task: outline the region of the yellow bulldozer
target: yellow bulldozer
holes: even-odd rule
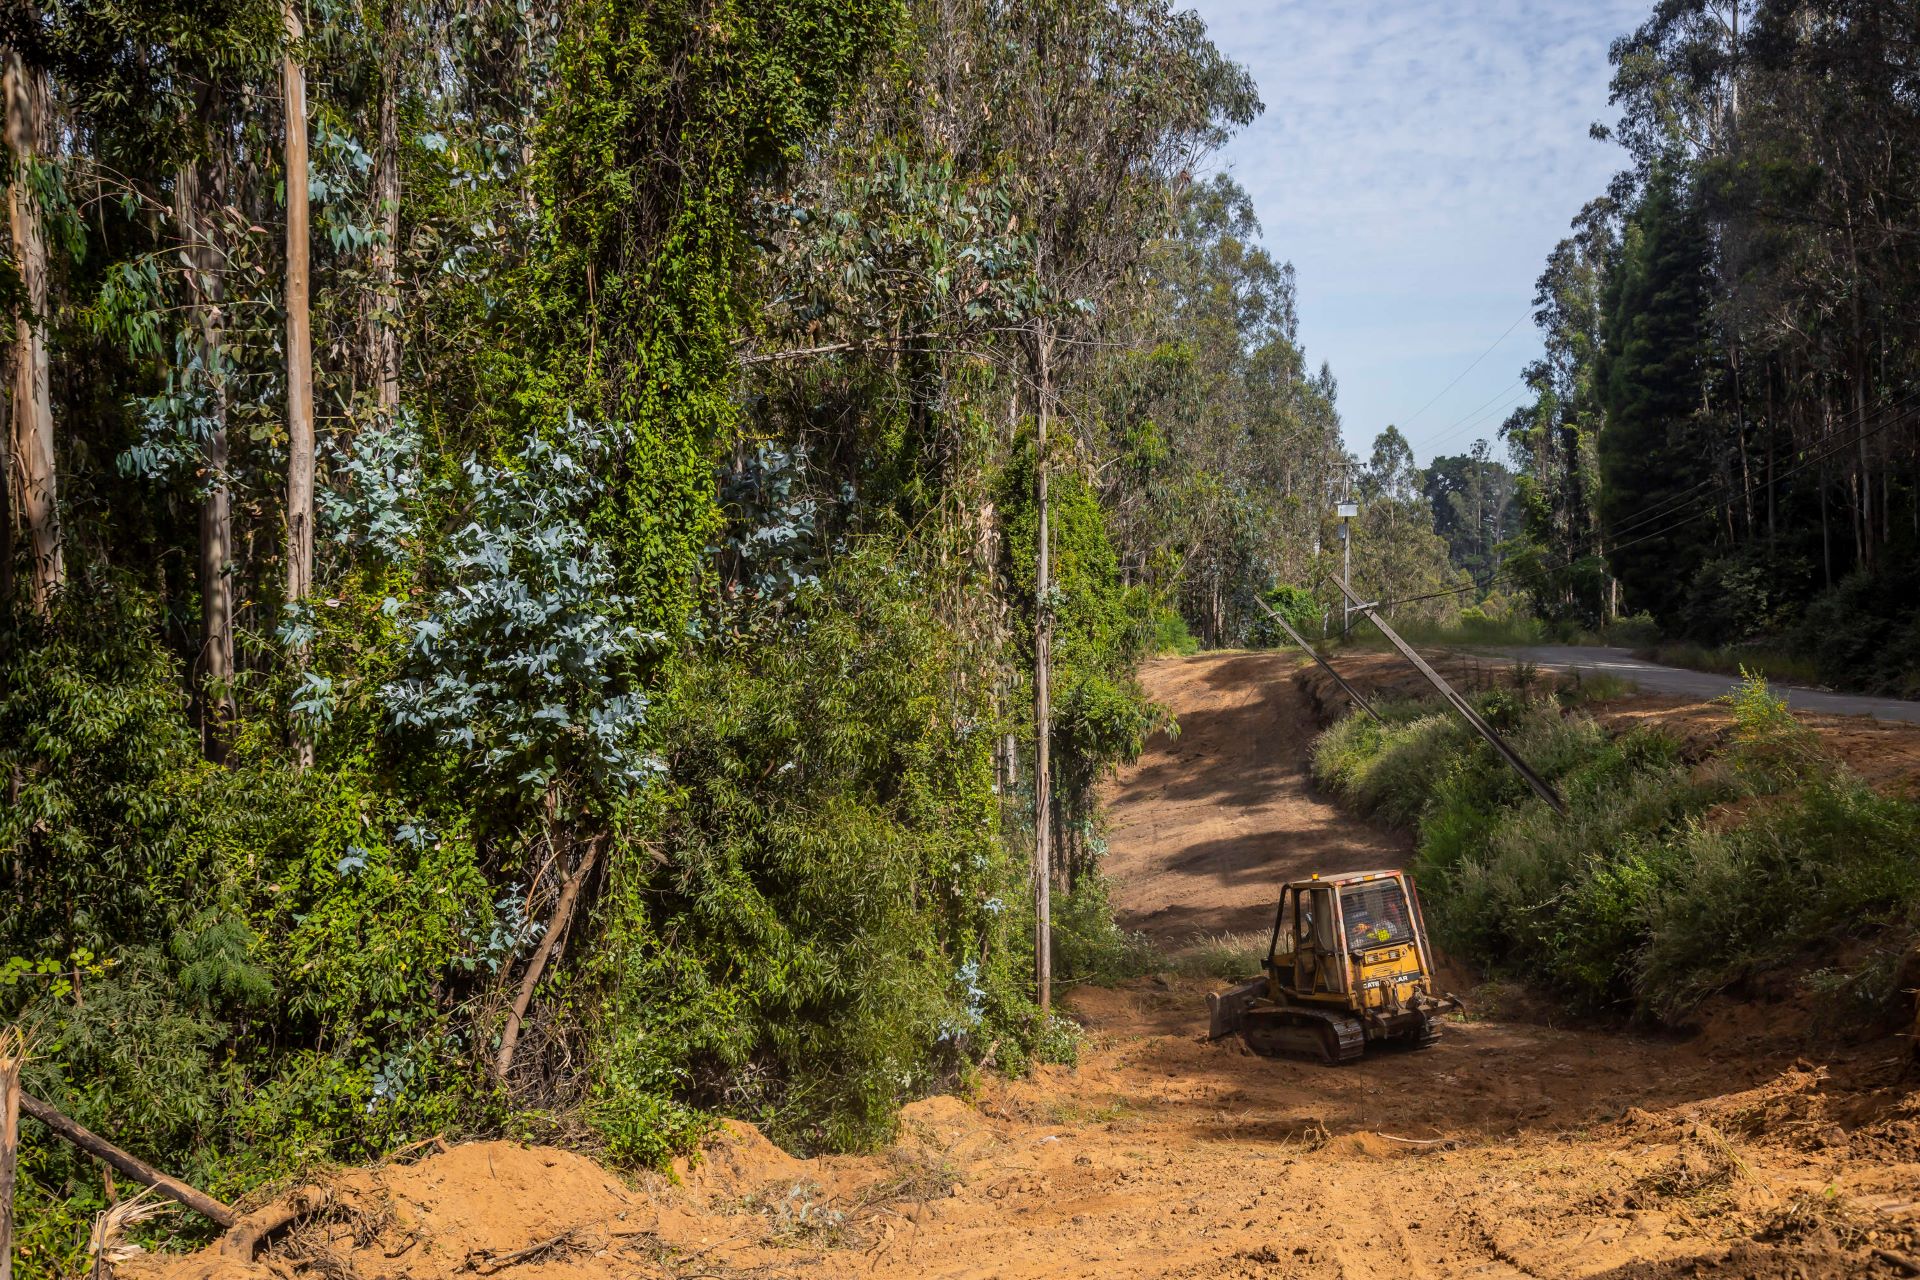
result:
[[[1265,1054],[1314,1053],[1331,1065],[1359,1059],[1371,1041],[1425,1048],[1438,1038],[1437,1015],[1463,1007],[1455,996],[1435,994],[1433,962],[1415,885],[1403,871],[1384,870],[1312,878],[1285,884],[1275,917],[1263,976],[1208,996],[1212,1040],[1239,1033],[1256,1052]]]

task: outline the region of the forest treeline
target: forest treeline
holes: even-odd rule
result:
[[[7,393],[0,634],[0,1016],[30,1030],[29,1091],[221,1197],[316,1161],[365,1159],[435,1132],[499,1131],[585,1142],[622,1161],[661,1162],[729,1113],[807,1149],[881,1141],[901,1100],[964,1074],[1072,1052],[1070,1028],[1036,1009],[1032,846],[1050,836],[1061,977],[1112,937],[1099,886],[1096,783],[1161,721],[1132,676],[1140,656],[1193,630],[1211,644],[1244,640],[1277,587],[1315,582],[1333,496],[1367,476],[1373,580],[1411,594],[1457,581],[1402,439],[1358,460],[1342,449],[1333,378],[1301,349],[1291,269],[1261,249],[1247,196],[1205,161],[1260,105],[1250,78],[1165,0],[733,0],[703,7],[635,0],[47,1],[5,8]],[[28,1124],[21,1200],[26,1275],[83,1270],[84,1226],[108,1194],[95,1167]],[[1050,712],[1051,792],[1035,824],[1036,706]]]
[[[1509,567],[1545,619],[1566,628],[1599,627],[1625,612],[1647,613],[1665,634],[1713,646],[1761,645],[1789,654],[1829,683],[1913,695],[1920,681],[1920,437],[1913,392],[1920,345],[1920,110],[1912,85],[1920,62],[1920,7],[1906,0],[1661,0],[1646,23],[1613,45],[1615,126],[1595,130],[1622,145],[1630,166],[1579,215],[1540,276],[1537,315],[1547,352],[1525,372],[1533,396],[1503,427],[1516,459],[1527,536]]]

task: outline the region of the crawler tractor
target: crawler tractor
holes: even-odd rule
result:
[[[1373,871],[1296,881],[1283,886],[1262,976],[1208,997],[1213,1040],[1239,1032],[1254,1051],[1265,1054],[1307,1053],[1334,1065],[1359,1058],[1370,1041],[1425,1047],[1438,1039],[1437,1014],[1462,1008],[1456,996],[1434,994],[1432,957],[1413,881],[1402,871]]]

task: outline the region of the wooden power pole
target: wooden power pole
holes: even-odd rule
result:
[[[296,46],[304,33],[292,0],[282,0],[287,44],[283,59],[287,220],[286,227],[286,280],[287,376],[289,453],[286,520],[286,604],[291,607],[311,594],[314,565],[314,475],[316,444],[313,410],[309,262],[309,176],[305,81]],[[293,744],[297,767],[306,768],[313,763],[313,744],[304,734],[296,732]]]
[[[1050,572],[1048,431],[1050,408],[1050,333],[1043,319],[1036,327],[1036,359],[1039,384],[1035,459],[1037,522],[1037,538],[1034,653],[1034,714],[1036,737],[1034,796],[1034,849],[1033,858],[1037,1000],[1043,1019],[1050,1016],[1051,992],[1050,913],[1051,861],[1050,692],[1051,592]]]

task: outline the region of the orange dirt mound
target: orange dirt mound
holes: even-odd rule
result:
[[[698,1160],[676,1162],[675,1173],[689,1194],[713,1200],[743,1198],[777,1183],[790,1183],[818,1176],[813,1163],[794,1158],[765,1137],[756,1126],[740,1120],[723,1121],[720,1132],[703,1144]]]

